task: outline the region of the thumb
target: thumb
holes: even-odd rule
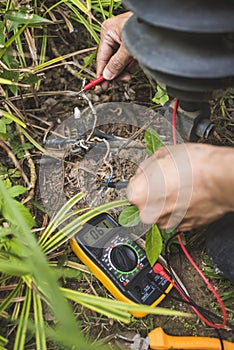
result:
[[[110,59],[103,72],[103,76],[105,80],[111,80],[118,76],[125,68],[127,65],[131,56],[130,54],[124,46],[125,45],[121,44],[118,50]]]

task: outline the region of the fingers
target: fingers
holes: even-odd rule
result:
[[[122,42],[121,34],[123,26],[132,13],[128,12],[118,16],[110,18],[103,23],[101,31],[101,36],[100,43],[97,56],[97,69],[96,67],[97,77],[103,75],[106,81],[111,80],[117,77],[122,80],[126,81],[130,80],[130,73],[136,70],[136,63],[132,62],[128,67],[126,71],[124,70],[128,64],[131,57],[130,53],[127,50]],[[107,87],[107,84],[103,84],[102,87]]]
[[[141,164],[137,171],[135,176],[130,180],[129,185],[127,189],[127,196],[130,202],[131,202],[138,207],[140,214],[140,218],[143,223],[150,224],[155,223],[161,215],[165,204],[165,184],[163,172],[162,172],[156,159],[150,157]],[[157,198],[157,206],[154,205],[154,202]]]
[[[108,26],[104,25],[103,25],[101,33],[101,37],[98,51],[97,56],[97,64],[96,69],[97,77],[101,76],[103,73],[104,69],[108,63],[111,56],[116,52],[120,45],[121,40],[114,30],[108,28]]]
[[[166,147],[162,147],[146,160],[142,162],[135,175],[131,180],[127,189],[127,196],[130,202],[138,207],[140,214],[140,218],[143,223],[148,224],[157,223],[160,228],[165,229],[173,229],[181,222],[185,215],[191,198],[191,168],[184,153],[182,146],[170,146]]]
[[[124,46],[125,45],[121,44],[117,52],[110,58],[103,71],[103,77],[107,80],[111,80],[117,77],[124,70],[128,63],[131,57],[131,56]]]

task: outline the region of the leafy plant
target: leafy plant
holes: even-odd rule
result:
[[[82,208],[71,210],[85,195],[80,193],[68,201],[51,221],[37,242],[30,228],[32,222],[25,219],[25,213],[20,211],[24,208],[20,202],[17,206],[15,200],[11,196],[22,192],[23,188],[8,189],[8,191],[0,181],[0,191],[1,205],[0,210],[3,220],[0,229],[0,269],[3,278],[8,279],[13,275],[16,283],[11,292],[0,306],[0,316],[10,308],[13,298],[19,297],[23,298],[22,306],[18,307],[15,317],[18,321],[14,345],[14,349],[24,349],[27,331],[29,329],[34,333],[36,340],[36,349],[46,349],[47,339],[73,349],[91,349],[91,345],[86,342],[76,322],[72,311],[66,302],[65,297],[112,318],[125,322],[130,322],[130,312],[134,310],[156,314],[177,315],[184,315],[183,313],[157,308],[152,308],[145,306],[129,304],[89,295],[66,288],[60,288],[57,280],[58,274],[48,264],[46,256],[58,249],[74,235],[78,230],[82,228],[83,224],[101,212],[126,205],[128,201],[119,201],[106,204],[94,209]],[[43,318],[43,310],[45,306],[49,309],[55,321],[51,324],[46,324]],[[34,319],[29,318],[33,311]],[[74,268],[80,265],[70,264]]]
[[[217,272],[212,264],[211,260],[210,259],[207,254],[205,254],[203,264],[203,271],[206,276],[211,280],[215,280],[220,282],[218,283],[222,285],[222,292],[219,292],[219,295],[223,301],[226,309],[232,316],[232,323],[234,323],[234,308],[233,310],[234,302],[234,293],[233,284],[228,280],[226,280],[221,272]],[[216,303],[215,306],[219,306]]]
[[[162,106],[168,101],[169,101],[169,97],[165,91],[158,85],[157,86],[157,91],[154,96],[152,100],[155,103]]]
[[[151,155],[161,147],[163,146],[163,143],[160,137],[157,132],[153,129],[152,128],[148,128],[145,132],[144,136],[144,140],[146,143],[146,148],[149,155]]]
[[[137,225],[140,221],[139,216],[139,211],[137,207],[133,205],[130,205],[130,206],[123,210],[120,214],[118,220],[119,224],[123,226],[129,227]]]
[[[66,4],[72,12],[71,17],[74,21],[82,24],[87,30],[91,36],[95,41],[98,45],[100,39],[99,35],[101,27],[101,21],[105,20],[113,15],[113,9],[117,9],[121,5],[121,1],[117,0],[99,0],[82,2],[78,0],[68,0]]]
[[[34,75],[33,69],[29,66],[35,65],[37,60],[34,52],[33,51],[35,47],[32,31],[37,27],[50,24],[51,21],[36,14],[30,5],[26,6],[22,5],[16,1],[17,2],[2,2],[0,6],[0,14],[4,16],[4,21],[0,21],[1,34],[0,37],[0,57],[1,63],[0,82],[3,86],[8,87],[10,92],[17,95],[19,87],[30,87],[30,77]],[[32,60],[31,65],[26,57],[25,46],[25,41],[27,44],[28,50],[31,54]],[[7,97],[9,93],[5,88],[4,91]],[[18,54],[18,58],[14,53],[14,49]],[[29,28],[31,28],[31,33]]]
[[[162,237],[158,228],[155,224],[153,224],[147,233],[146,240],[146,250],[148,259],[152,267],[154,265],[160,254],[162,250]]]

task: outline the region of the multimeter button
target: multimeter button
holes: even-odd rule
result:
[[[141,293],[142,291],[140,286],[136,285],[135,288],[134,288],[137,293]]]
[[[111,252],[111,260],[114,266],[119,270],[126,272],[133,270],[136,267],[137,263],[137,257],[135,251],[130,247],[126,245],[119,245],[115,247],[114,247]]]

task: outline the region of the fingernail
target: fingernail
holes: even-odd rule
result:
[[[103,72],[103,75],[104,79],[108,80],[112,80],[114,78],[114,74],[107,68],[105,68]]]

